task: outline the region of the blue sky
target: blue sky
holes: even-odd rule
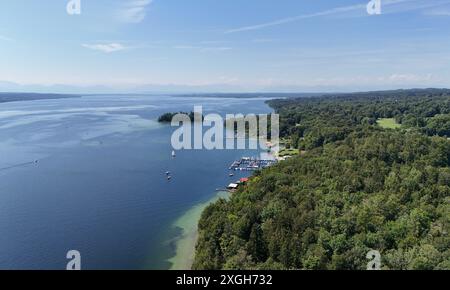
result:
[[[382,15],[368,15],[365,7],[370,0],[194,0],[81,0],[82,15],[67,15],[66,8],[67,0],[3,0],[0,5],[0,90],[73,91],[97,92],[102,91],[264,91],[344,91],[420,87],[450,87],[450,0],[382,0]]]

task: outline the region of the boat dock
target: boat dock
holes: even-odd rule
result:
[[[266,168],[271,166],[277,163],[277,161],[275,160],[265,160],[249,157],[244,157],[239,160],[234,161],[229,168],[230,170],[239,171],[254,171]]]

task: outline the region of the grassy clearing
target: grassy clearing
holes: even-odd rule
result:
[[[279,157],[291,156],[298,155],[300,153],[298,149],[284,149],[280,151],[278,155],[279,155]]]
[[[393,118],[382,118],[377,121],[377,124],[381,127],[387,129],[397,129],[401,128],[401,124],[397,123],[395,119]]]

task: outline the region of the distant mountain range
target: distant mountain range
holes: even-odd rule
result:
[[[346,88],[335,86],[299,86],[289,85],[279,86],[273,85],[259,88],[242,86],[237,84],[221,84],[195,85],[169,84],[147,84],[122,86],[92,85],[72,85],[58,84],[50,85],[28,84],[20,84],[12,82],[0,81],[0,92],[16,92],[39,93],[74,94],[84,95],[89,94],[176,94],[195,95],[212,94],[216,95],[239,94],[268,94],[272,93],[292,95],[293,92],[308,92],[304,95],[316,95],[329,93],[365,92],[379,90],[394,90],[401,89],[401,87],[389,87],[377,88],[379,87],[370,88],[362,86],[360,87]],[[426,88],[418,85],[417,88]]]
[[[192,85],[160,84],[136,85],[112,87],[104,85],[88,85],[84,86],[59,84],[49,85],[33,85],[19,84],[11,82],[0,81],[0,91],[7,92],[22,92],[45,93],[78,94],[127,94],[131,93],[144,94],[186,94],[203,92],[208,93],[223,92],[227,93],[232,92],[242,92],[248,91],[238,86],[226,85],[206,85],[198,86]]]

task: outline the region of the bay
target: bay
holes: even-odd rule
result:
[[[184,218],[216,197],[216,190],[249,173],[238,174],[230,179],[228,169],[232,161],[243,156],[259,156],[259,150],[193,150],[177,152],[177,158],[172,158],[170,140],[174,128],[156,122],[158,116],[166,112],[191,111],[195,105],[202,105],[205,113],[271,113],[263,98],[218,98],[144,95],[98,95],[79,98],[15,102],[0,104],[0,269],[65,269],[68,250],[78,250],[82,255],[82,269],[171,269],[175,264],[186,265],[185,261],[176,260],[180,239],[183,235],[183,226],[192,229],[192,221],[183,223]],[[169,170],[174,178],[169,182],[164,174]]]

